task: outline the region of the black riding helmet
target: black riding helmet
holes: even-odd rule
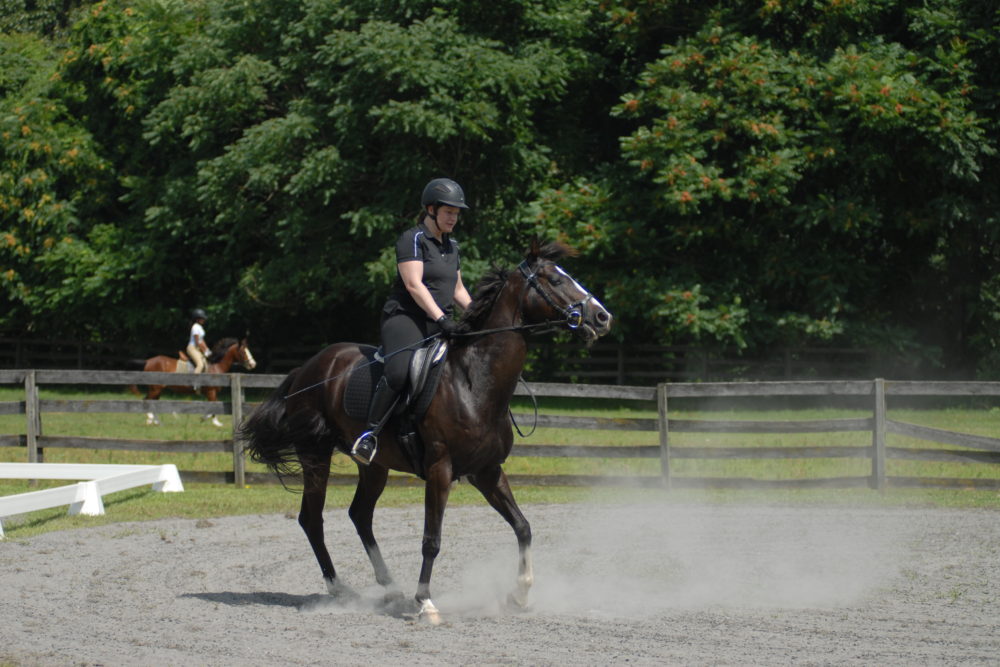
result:
[[[446,178],[437,178],[430,181],[423,190],[421,201],[424,209],[429,205],[437,206],[446,205],[464,209],[470,208],[465,202],[464,192],[459,184],[453,180]]]
[[[191,311],[191,320],[203,319],[207,320],[206,312],[203,309],[197,308]]]

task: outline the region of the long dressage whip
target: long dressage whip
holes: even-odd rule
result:
[[[358,367],[358,370],[384,361],[402,352],[412,349],[421,345],[440,336],[440,331],[410,345],[383,356],[380,359],[376,358]],[[286,400],[291,397],[312,389],[339,378],[346,374],[354,371],[356,367],[352,367],[334,376],[326,378],[318,382],[286,395],[284,398]]]
[[[425,343],[442,336],[442,332],[437,332],[429,336],[384,356],[380,359],[374,359],[356,368],[352,367],[334,376],[325,379],[284,396],[284,400],[337,379],[348,373],[382,362],[402,352],[419,347]],[[455,332],[450,335],[456,337],[468,337],[489,335],[502,332],[528,330],[544,327],[554,327],[560,321],[549,321],[540,323],[469,332]]]

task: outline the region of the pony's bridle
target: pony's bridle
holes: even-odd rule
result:
[[[583,324],[584,310],[587,304],[593,297],[590,293],[557,266],[556,267],[567,279],[572,280],[586,296],[582,299],[564,306],[557,304],[550,294],[543,288],[537,277],[537,266],[533,269],[529,267],[527,260],[523,260],[518,267],[528,286],[532,287],[552,308],[564,316],[564,320],[555,320],[547,322],[547,324],[565,323],[569,329],[574,330],[578,328]]]

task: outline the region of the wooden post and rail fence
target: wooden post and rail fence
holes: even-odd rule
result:
[[[784,382],[662,383],[654,387],[545,383],[531,383],[517,394],[564,398],[624,400],[655,406],[656,418],[616,418],[538,414],[538,428],[658,432],[658,445],[596,445],[515,444],[513,457],[640,458],[659,459],[659,475],[522,475],[510,477],[518,485],[606,485],[660,487],[793,488],[922,486],[1000,489],[1000,479],[972,479],[888,476],[885,462],[891,458],[1000,465],[1000,438],[960,433],[888,419],[886,397],[1000,397],[1000,382],[899,382],[877,379],[871,380]],[[0,414],[24,414],[25,433],[0,433],[0,447],[25,447],[27,463],[42,462],[45,447],[149,451],[174,453],[225,452],[232,454],[232,472],[180,471],[182,481],[243,484],[276,482],[272,474],[247,472],[241,443],[234,436],[214,441],[138,440],[43,434],[44,413],[112,413],[143,414],[149,412],[192,414],[232,414],[234,430],[254,406],[245,400],[246,389],[274,389],[285,375],[148,373],[140,371],[35,370],[0,370],[0,386],[22,385],[24,401],[0,401]],[[870,417],[791,421],[674,419],[670,411],[674,399],[740,399],[750,397],[850,397],[867,405]],[[678,459],[737,459],[863,458],[871,461],[870,473],[864,476],[778,480],[674,475],[671,464]],[[229,388],[229,399],[212,402],[183,400],[84,400],[40,399],[39,387],[58,385],[87,386],[144,385],[151,383],[173,385],[211,385]],[[750,447],[678,446],[671,441],[677,433],[796,434],[835,432],[867,433],[870,438],[855,446]],[[891,434],[954,446],[962,449],[889,447],[886,438]],[[330,484],[354,484],[355,474],[332,474]],[[390,484],[420,483],[410,476],[392,477]],[[533,414],[515,414],[518,424],[535,423]]]

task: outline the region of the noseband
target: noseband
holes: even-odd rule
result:
[[[577,283],[573,281],[586,295],[583,299],[565,306],[561,306],[555,302],[551,295],[543,288],[537,277],[537,270],[530,269],[526,260],[519,265],[519,269],[527,284],[535,290],[552,308],[563,315],[563,320],[554,320],[546,323],[551,324],[564,322],[569,329],[573,330],[579,328],[583,323],[583,312],[587,304],[593,297],[589,292]],[[555,267],[569,279],[571,278],[557,266]]]

